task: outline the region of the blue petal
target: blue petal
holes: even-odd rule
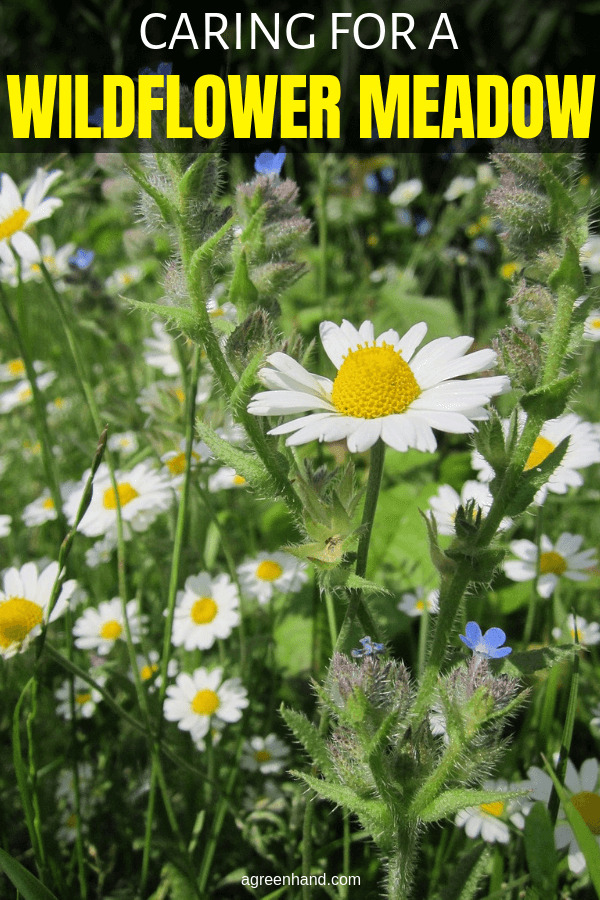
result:
[[[254,166],[255,170],[258,174],[275,175],[279,175],[283,166],[286,155],[285,147],[281,146],[278,153],[273,153],[266,151],[256,156]]]
[[[483,637],[483,641],[488,647],[495,648],[500,647],[506,640],[506,635],[504,631],[497,627],[493,627],[488,629]]]
[[[477,623],[473,621],[471,621],[466,624],[465,631],[466,636],[468,640],[471,644],[476,645],[482,640],[482,634],[481,629]]]
[[[499,658],[504,657],[508,655],[512,652],[512,648],[508,647],[502,647],[497,649],[490,649],[490,650],[488,655],[492,658]]]

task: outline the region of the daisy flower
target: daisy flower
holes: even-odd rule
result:
[[[107,444],[108,449],[113,452],[118,452],[124,456],[128,456],[136,452],[138,448],[138,438],[134,431],[127,431],[112,434],[108,437]]]
[[[414,178],[397,184],[389,196],[389,200],[392,205],[403,207],[407,206],[423,191],[423,184],[420,178]]]
[[[40,262],[44,264],[54,282],[56,289],[62,291],[66,289],[67,285],[62,279],[70,273],[69,259],[72,255],[76,245],[70,242],[57,250],[54,240],[48,235],[42,235],[39,249],[35,246],[35,254],[23,258],[21,271],[23,280],[34,280],[43,283],[43,275]]]
[[[78,676],[75,676],[73,684],[75,714],[90,719],[102,697],[100,692]],[[71,720],[70,687],[70,681],[66,679],[56,691],[55,697],[58,702],[56,709],[57,713],[66,720]],[[106,676],[98,674],[95,679],[102,687],[106,680]]]
[[[591,311],[589,315],[586,318],[584,324],[584,332],[583,337],[588,340],[595,341],[600,341],[600,309],[596,309]]]
[[[593,566],[596,561],[595,550],[591,549],[579,552],[583,541],[583,536],[563,532],[554,545],[546,535],[541,536],[539,560],[537,545],[526,539],[511,541],[510,548],[512,552],[518,559],[505,561],[503,565],[506,576],[517,583],[535,579],[539,575],[537,582],[537,593],[544,598],[550,597],[557,585],[560,577],[564,577],[573,581],[588,581],[591,575],[585,571]]]
[[[583,245],[580,250],[580,263],[584,266],[592,273],[596,273],[600,272],[600,235],[590,235],[588,239]]]
[[[9,359],[6,363],[0,363],[0,381],[14,381],[18,379],[24,379],[26,376],[26,371],[24,361],[20,358]],[[38,373],[42,372],[44,368],[44,364],[39,361],[33,361],[33,369]]]
[[[34,562],[28,562],[21,569],[11,568],[4,573],[3,586],[0,592],[0,655],[6,659],[26,649],[34,638],[40,633],[43,623],[54,621],[65,612],[76,586],[76,580],[69,580],[64,583],[57,600],[48,619],[48,609],[53,587],[59,571],[58,562],[52,562],[39,572]]]
[[[113,488],[107,464],[101,464],[96,474],[91,502],[79,526],[79,530],[87,536],[94,537],[116,532],[117,511],[117,495],[119,500],[126,539],[130,539],[133,532],[140,532],[146,530],[162,512],[169,508],[173,501],[172,483],[165,474],[157,471],[149,462],[141,462],[130,471],[116,471],[115,476],[117,484],[117,493]],[[65,513],[70,523],[74,522],[86,482],[89,475],[89,470],[84,475],[78,487],[70,495],[65,505]]]
[[[148,690],[151,694],[161,685],[161,678],[158,674],[160,667],[160,656],[159,652],[155,650],[150,650],[147,656],[136,655],[137,667],[141,681],[148,686]],[[178,664],[176,660],[170,658],[167,668],[167,677],[174,678],[178,673]]]
[[[184,474],[186,469],[186,442],[184,438],[180,443],[178,449],[169,451],[161,457],[161,461],[168,471],[172,479],[171,484],[182,483]],[[199,441],[194,441],[192,445],[191,456],[191,465],[192,469],[199,463],[212,459],[213,455],[212,452],[207,445]]]
[[[456,176],[450,183],[443,196],[446,201],[450,202],[459,198],[472,191],[476,184],[475,178],[464,176]]]
[[[98,608],[88,607],[73,625],[73,634],[75,638],[75,646],[83,650],[93,650],[101,656],[107,655],[119,639],[125,641],[126,637],[122,604],[119,597],[115,597],[108,601],[104,601],[99,604]],[[140,643],[142,633],[147,621],[146,617],[139,614],[137,600],[130,600],[126,606],[126,614],[133,643]]]
[[[138,265],[131,265],[116,270],[105,280],[105,289],[110,293],[117,293],[139,282],[144,276],[143,269]]]
[[[222,284],[217,284],[212,294],[206,302],[206,307],[210,318],[214,321],[219,320],[235,324],[237,324],[237,310],[233,303],[226,301],[220,304],[220,298],[226,291],[226,287]]]
[[[22,380],[13,385],[10,389],[0,394],[0,413],[7,413],[18,407],[31,402],[33,394],[29,380]],[[37,387],[41,391],[45,390],[54,380],[56,376],[54,372],[46,372],[36,378]]]
[[[482,804],[459,811],[455,819],[455,824],[460,827],[464,827],[466,835],[473,839],[480,837],[488,843],[508,843],[510,834],[508,821],[512,822],[517,828],[522,829],[526,823],[521,809],[525,806],[522,800],[512,798],[505,801],[500,800]],[[513,790],[518,786],[510,785],[506,780],[486,781],[483,788],[492,791],[506,791]]]
[[[308,579],[305,564],[290,554],[280,551],[270,553],[262,551],[254,559],[243,562],[237,569],[239,579],[242,592],[249,596],[256,597],[261,604],[267,603],[272,597],[275,590],[283,593],[300,591],[303,585]]]
[[[466,623],[465,631],[466,635],[459,635],[461,641],[478,656],[486,658],[501,658],[507,656],[512,652],[512,648],[506,646],[502,647],[506,639],[506,635],[504,631],[497,627],[490,628],[483,635],[479,625],[474,620]]]
[[[247,411],[260,416],[276,416],[319,410],[306,417],[295,418],[271,430],[270,434],[291,434],[286,444],[296,445],[315,440],[335,442],[346,438],[350,452],[364,452],[380,439],[397,450],[404,451],[411,447],[432,453],[437,447],[432,428],[453,433],[470,433],[477,430],[472,421],[488,418],[485,406],[493,396],[509,389],[509,381],[505,376],[487,377],[461,382],[457,377],[490,368],[495,363],[496,355],[493,350],[481,350],[464,357],[474,340],[470,337],[438,338],[416,352],[427,331],[426,323],[415,324],[402,338],[391,329],[375,338],[373,324],[365,320],[358,330],[345,319],[341,326],[326,321],[320,325],[321,340],[326,353],[338,370],[335,380],[311,374],[287,354],[277,352],[267,358],[270,368],[261,369],[260,378],[269,390],[255,395]]]
[[[245,742],[240,761],[241,768],[254,772],[259,771],[264,775],[269,775],[281,772],[289,755],[289,747],[274,734],[270,734],[265,738],[256,736]]]
[[[242,715],[242,710],[248,706],[247,692],[239,678],[233,678],[223,681],[223,670],[219,667],[210,672],[204,668],[198,668],[192,674],[182,673],[178,676],[175,683],[167,688],[164,709],[165,718],[169,721],[176,722],[181,730],[190,732],[193,740],[199,743],[208,734],[213,716],[224,724],[238,721]]]
[[[430,507],[440,535],[454,535],[456,514],[460,505],[465,507],[469,501],[473,501],[481,510],[484,517],[491,507],[493,498],[488,487],[480,481],[470,480],[465,482],[459,495],[456,490],[449,485],[440,485],[437,494],[430,498]],[[500,524],[500,530],[506,530],[513,522],[506,516]]]
[[[542,505],[548,493],[566,494],[570,487],[580,487],[583,483],[583,479],[578,470],[600,462],[600,436],[592,424],[584,421],[575,414],[570,413],[548,421],[543,426],[534,444],[524,469],[527,472],[539,466],[564,439],[569,438],[568,446],[561,462],[550,476],[548,482],[539,490],[534,499],[536,505]],[[477,450],[473,452],[472,465],[478,472],[478,480],[486,482],[491,481],[494,476],[493,470]],[[526,414],[520,413],[518,423],[518,429],[520,435],[526,422]],[[508,432],[508,420],[504,420],[502,424],[504,434]]]
[[[174,341],[161,320],[152,322],[152,329],[154,337],[145,338],[143,343],[147,349],[143,356],[148,366],[159,368],[166,377],[175,377],[181,375],[181,368]]]
[[[238,610],[239,600],[238,592],[228,575],[222,574],[212,578],[206,572],[186,578],[184,591],[178,591],[173,623],[172,643],[176,646],[182,646],[187,650],[200,649],[205,650],[211,648],[217,638],[222,639],[227,638],[239,623],[240,619]]]
[[[597,759],[591,758],[584,761],[578,773],[572,762],[568,759],[565,776],[565,787],[571,794],[570,801],[582,817],[600,846],[600,799],[599,764]],[[567,820],[561,804],[555,829],[555,844],[558,849],[568,848],[568,868],[576,875],[582,874],[586,867],[585,858],[579,847],[575,836]],[[532,787],[532,799],[548,804],[552,790],[552,781],[549,775],[540,768],[533,766],[528,769],[529,782],[527,786]]]
[[[397,604],[397,608],[408,616],[413,617],[422,616],[425,609],[430,613],[437,613],[439,608],[439,589],[431,590],[426,593],[424,587],[418,586],[414,593],[410,592],[406,592],[402,594],[401,601]]]
[[[0,243],[8,242],[19,256],[31,255],[36,246],[34,240],[23,230],[28,226],[47,218],[63,203],[59,198],[45,198],[46,193],[63,172],[57,170],[47,173],[39,167],[35,176],[23,198],[13,179],[6,173],[2,173],[0,185]]]
[[[22,516],[23,521],[27,527],[35,527],[57,518],[57,513],[54,502],[48,489],[45,489],[42,494],[38,498],[27,505],[23,511]]]
[[[6,537],[10,534],[12,521],[12,517],[9,515],[0,515],[0,537]]]
[[[237,473],[233,467],[221,467],[213,474],[208,479],[208,490],[213,493],[217,492],[224,489],[234,489],[247,486],[246,479]]]
[[[111,560],[113,552],[116,547],[116,532],[110,532],[101,539],[95,542],[92,547],[87,549],[85,555],[86,565],[90,568],[95,568]]]
[[[569,614],[563,628],[557,627],[553,628],[552,633],[553,637],[558,640],[568,635],[573,642],[577,633],[578,642],[584,646],[590,646],[600,643],[600,624],[596,622],[589,622],[584,618],[580,616],[573,617],[573,614]]]

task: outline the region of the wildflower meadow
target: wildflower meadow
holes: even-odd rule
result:
[[[600,481],[600,234],[595,221],[600,173],[584,153],[503,148],[489,156],[452,143],[446,153],[371,155],[299,153],[281,146],[252,156],[213,146],[163,148],[159,139],[137,151],[70,155],[3,154],[0,187],[0,642],[2,785],[0,896],[34,900],[200,900],[204,898],[449,900],[600,897],[600,630],[598,549]]]

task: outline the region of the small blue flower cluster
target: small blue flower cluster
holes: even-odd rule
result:
[[[350,652],[353,657],[358,658],[369,656],[375,656],[386,651],[383,643],[372,642],[370,636],[362,637],[359,642],[363,647],[360,649],[354,649]]]

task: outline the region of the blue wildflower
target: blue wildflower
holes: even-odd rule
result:
[[[375,656],[386,651],[383,643],[372,642],[370,636],[366,636],[361,638],[359,642],[362,646],[362,649],[354,649],[351,651],[351,655],[356,658],[360,658],[366,656]]]
[[[416,219],[415,228],[416,232],[419,237],[425,237],[431,232],[432,228],[432,224],[426,217],[422,216],[418,216]]]
[[[172,74],[172,63],[160,62],[156,70],[149,67],[145,67],[139,70],[139,75],[160,75],[164,76]]]
[[[373,193],[378,193],[380,189],[379,185],[379,181],[375,173],[368,173],[364,179],[364,185],[366,189]]]
[[[286,156],[285,148],[282,145],[277,153],[273,153],[266,151],[261,153],[255,157],[254,169],[258,174],[271,175],[279,175],[283,166]]]
[[[79,247],[74,255],[69,258],[68,262],[71,267],[84,271],[90,267],[95,257],[95,254],[93,250],[87,250]]]
[[[392,182],[395,176],[394,169],[390,166],[385,166],[379,171],[379,175],[382,181],[388,184]]]
[[[103,125],[104,114],[102,105],[95,108],[93,112],[88,116],[88,121],[89,125],[94,126],[102,127]]]
[[[483,635],[480,626],[475,622],[472,621],[467,623],[465,630],[467,636],[459,635],[462,642],[477,655],[489,658],[499,658],[507,656],[512,652],[512,648],[500,646],[506,641],[506,635],[504,631],[496,626],[489,629]]]
[[[473,249],[479,252],[486,253],[490,253],[492,250],[492,246],[489,240],[485,237],[477,237],[473,243]]]
[[[401,207],[395,210],[395,218],[399,225],[406,227],[412,226],[412,214],[407,208]]]

